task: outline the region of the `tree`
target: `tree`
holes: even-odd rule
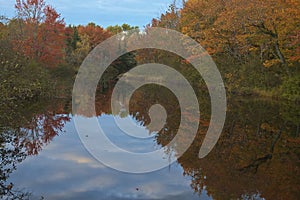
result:
[[[247,58],[250,53],[257,54],[263,64],[267,67],[280,63],[285,66],[292,62],[293,55],[296,54],[295,47],[296,43],[291,43],[291,33],[295,33],[299,30],[300,10],[300,5],[298,1],[292,0],[271,0],[267,1],[253,0],[249,1],[243,0],[231,0],[227,1],[221,0],[214,0],[210,1],[202,0],[190,0],[185,3],[181,12],[180,21],[183,33],[187,34],[203,45],[209,53],[226,53],[240,60]]]
[[[125,23],[120,26],[118,25],[111,26],[109,26],[105,29],[114,35],[120,33],[136,29],[140,28],[137,26],[132,26],[128,24]]]
[[[71,66],[75,66],[77,65],[77,61],[75,57],[74,58],[74,53],[75,51],[78,47],[78,43],[80,42],[80,38],[78,32],[78,30],[76,26],[71,26],[70,24],[70,26],[66,28],[66,48],[65,53],[66,51],[66,57],[65,59],[67,63],[73,65]]]
[[[300,5],[298,1],[290,0],[271,0],[267,1],[253,0],[249,1],[241,0],[233,0],[229,1],[226,1],[226,9],[222,13],[216,23],[217,27],[220,27],[219,31],[227,36],[235,34],[238,43],[246,46],[246,52],[254,52],[260,55],[261,60],[267,68],[275,64],[280,63],[286,67],[291,61],[291,56],[295,54],[294,48],[290,46],[289,36],[291,32],[300,28],[298,23],[300,19]]]
[[[117,25],[113,26],[109,26],[105,29],[107,30],[114,35],[122,32],[123,30],[121,26]]]
[[[180,20],[180,8],[179,10],[176,6],[176,1],[174,1],[169,7],[165,14],[161,14],[160,18],[158,19],[152,19],[152,20],[151,24],[147,25],[148,29],[150,27],[160,27],[164,28],[173,29],[179,31],[180,31],[181,27]]]
[[[221,39],[216,36],[216,28],[214,24],[218,17],[222,12],[224,8],[224,4],[222,0],[213,0],[209,1],[203,0],[190,0],[185,3],[183,9],[182,7],[180,18],[181,30],[183,33],[188,35],[201,44],[208,52],[208,53],[213,54],[221,50],[218,47]]]
[[[85,35],[88,37],[89,43],[91,50],[97,46],[99,44],[111,36],[111,34],[103,28],[101,26],[97,25],[94,23],[89,23],[88,25],[84,26],[78,26],[78,33],[80,38]]]
[[[43,64],[48,67],[54,67],[63,61],[64,56],[65,38],[65,24],[59,13],[52,7],[44,2],[44,0],[16,0],[15,7],[17,11],[17,18],[19,19],[18,34],[15,38],[14,45],[15,43],[15,49],[31,59],[33,59]]]

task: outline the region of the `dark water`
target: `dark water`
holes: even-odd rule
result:
[[[300,195],[300,109],[299,104],[250,98],[239,99],[233,98],[228,100],[227,116],[225,125],[222,135],[217,144],[207,157],[199,160],[198,153],[209,123],[210,104],[206,101],[200,101],[201,115],[199,132],[193,144],[183,156],[175,163],[159,171],[142,174],[132,174],[119,172],[109,168],[100,163],[91,156],[84,147],[80,140],[74,125],[70,101],[35,102],[29,105],[7,105],[1,108],[1,136],[0,195],[2,199],[134,199],[298,199]],[[91,116],[87,114],[81,117],[95,117],[104,124],[109,133],[108,137],[117,145],[132,151],[144,152],[159,148],[167,144],[174,136],[179,124],[180,112],[178,103],[169,91],[159,90],[153,94],[144,93],[142,89],[130,103],[131,112],[123,114],[122,118],[134,118],[137,124],[144,126],[150,122],[147,113],[150,106],[156,103],[160,103],[166,108],[168,119],[163,131],[154,134],[151,139],[140,142],[120,136],[120,130],[114,126],[113,118],[108,101],[110,92],[99,94],[96,102],[97,116]]]

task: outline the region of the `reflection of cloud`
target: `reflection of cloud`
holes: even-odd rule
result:
[[[67,160],[72,161],[79,164],[90,164],[96,162],[91,159],[87,157],[81,157],[77,155],[71,154],[66,154],[62,156],[64,157],[63,160]]]
[[[121,200],[144,199],[156,199],[160,200],[175,199],[188,200],[199,199],[199,196],[194,195],[190,187],[190,178],[182,176],[183,170],[179,165],[171,165],[170,168],[147,174],[134,175],[125,173],[121,173],[107,168],[94,160],[83,147],[76,133],[73,123],[68,122],[65,127],[66,133],[62,134],[54,139],[38,156],[33,157],[29,157],[17,167],[17,171],[13,173],[9,181],[13,182],[16,188],[23,188],[32,192],[36,197],[43,196],[47,199],[62,199],[66,200],[93,199]],[[207,195],[202,199],[206,199]]]

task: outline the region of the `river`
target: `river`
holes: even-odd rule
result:
[[[209,124],[210,105],[206,100],[200,103],[201,112],[200,127],[193,143],[187,151],[174,163],[160,170],[148,173],[134,174],[121,172],[106,166],[94,158],[87,150],[81,141],[74,124],[75,116],[71,112],[71,100],[45,101],[5,107],[1,108],[1,154],[2,158],[0,168],[0,198],[5,199],[107,199],[119,200],[134,199],[176,199],[180,200],[207,199],[297,199],[300,195],[300,152],[299,148],[300,140],[300,108],[298,104],[289,102],[279,102],[266,99],[246,98],[228,98],[226,123],[218,143],[205,158],[198,158],[199,150]],[[154,94],[145,97],[143,91],[136,93],[135,98],[130,104],[131,111],[117,114],[112,114],[110,106],[105,99],[109,97],[109,92],[98,95],[96,104],[97,116],[82,115],[83,118],[94,118],[102,123],[109,139],[118,146],[129,151],[140,152],[148,152],[165,146],[173,137],[179,125],[180,111],[177,102],[168,91],[159,91]],[[149,131],[144,127],[150,122],[147,113],[150,106],[157,103],[157,99],[167,110],[168,118],[163,130],[154,133],[147,139],[141,140],[124,135],[114,122],[114,117],[133,120],[141,129],[142,134],[147,135]],[[165,152],[165,157],[172,157],[176,147]],[[86,138],[94,137],[87,132]]]

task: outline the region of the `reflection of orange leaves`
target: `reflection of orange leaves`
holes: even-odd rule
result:
[[[200,126],[203,127],[209,127],[210,121],[204,120],[201,119],[200,122]]]
[[[114,87],[110,85],[107,91],[104,93],[97,92],[95,105],[96,111],[97,116],[98,116],[104,113],[108,114],[111,113],[111,97]],[[99,90],[101,88],[98,88],[98,92]]]
[[[25,144],[26,150],[28,152],[25,152],[29,155],[37,155],[40,150],[42,150],[42,145],[43,145],[41,141],[35,140],[31,141],[27,141]]]
[[[47,144],[48,143],[58,134],[58,132],[62,131],[62,130],[64,126],[65,122],[70,120],[70,118],[65,116],[51,116],[51,115],[48,117],[46,117],[43,123],[43,127],[44,133],[42,139],[43,137],[43,142]]]
[[[204,57],[208,56],[208,52],[204,52],[194,55],[191,56],[187,58],[187,61],[192,62],[196,60],[202,58],[206,58]]]
[[[195,118],[193,114],[189,112],[183,112],[181,113],[184,118],[185,119],[189,122],[191,123],[193,122],[197,122],[200,120],[197,118]]]
[[[36,115],[28,125],[21,129],[21,133],[17,139],[15,139],[15,144],[19,147],[24,147],[28,155],[37,155],[44,145],[48,144],[63,129],[65,122],[69,121],[71,119],[67,116],[61,115],[57,115],[53,112],[47,112],[49,113]]]

